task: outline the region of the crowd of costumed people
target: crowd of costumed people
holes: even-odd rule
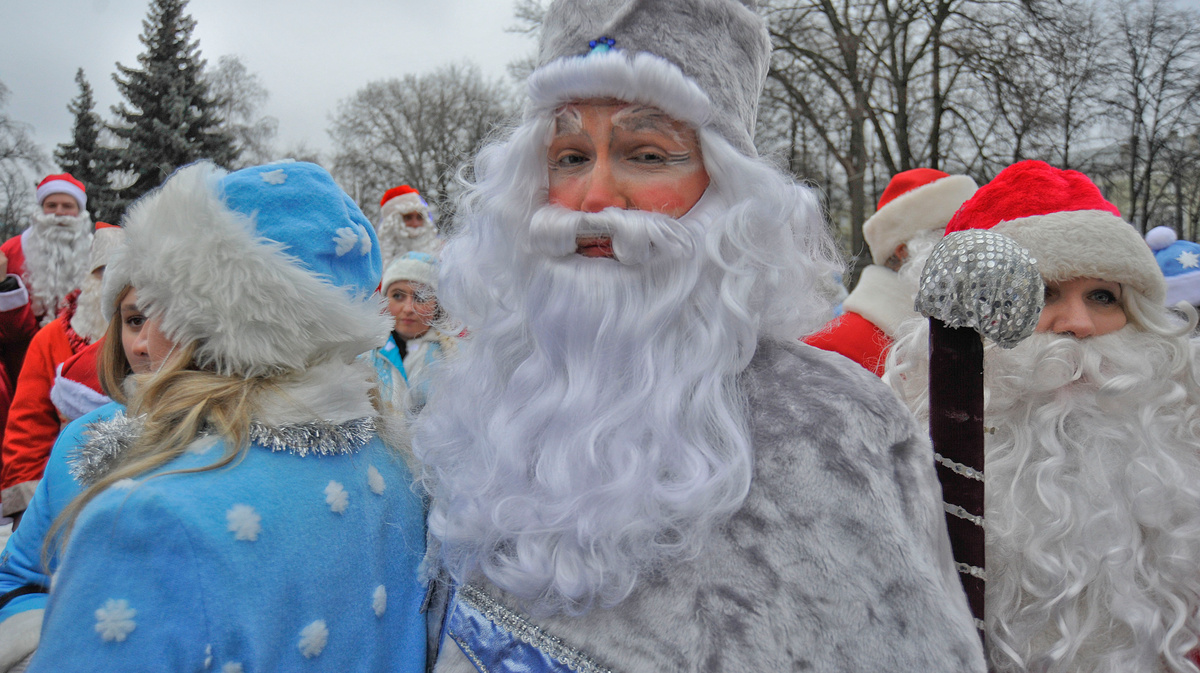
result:
[[[1200,370],[1196,367],[1200,247],[1162,226],[1142,237],[1087,175],[1029,159],[982,180],[923,167],[892,175],[863,231],[871,258],[847,295],[838,280],[850,274],[815,193],[755,152],[755,115],[772,54],[766,23],[752,0],[556,0],[548,5],[521,118],[478,151],[448,223],[407,183],[384,192],[374,224],[321,166],[293,160],[229,171],[204,160],[180,167],[110,224],[90,220],[86,185],[65,172],[41,180],[29,227],[0,247],[0,536],[0,672],[124,671],[702,672],[767,671],[954,673],[1200,673]],[[961,368],[945,334],[963,335],[979,365]],[[946,326],[930,310],[960,310],[975,321]],[[928,296],[936,280],[965,294]]]

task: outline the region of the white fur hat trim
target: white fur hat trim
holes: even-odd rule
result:
[[[525,113],[527,118],[546,115],[568,101],[607,98],[656,106],[674,118],[699,128],[708,123],[711,105],[708,97],[696,83],[686,77],[678,67],[662,58],[643,51],[630,56],[623,52],[614,50],[606,53],[559,59],[537,69],[528,80],[530,106]]]
[[[1106,211],[1094,210],[1060,212],[1005,221],[994,226],[993,230],[1011,237],[1030,252],[1045,280],[1055,282],[1077,278],[1095,278],[1116,282],[1132,287],[1156,303],[1163,303],[1166,293],[1166,283],[1150,249],[1135,229],[1121,218]]]
[[[399,213],[403,214],[417,211],[428,214],[429,209],[419,195],[415,193],[409,193],[394,197],[386,202],[381,208],[381,215],[385,216],[395,213]]]
[[[930,229],[944,229],[958,208],[976,192],[977,186],[973,179],[964,175],[951,175],[913,189],[893,199],[866,221],[863,226],[863,235],[871,252],[873,261],[876,265],[883,265],[899,245],[905,243],[917,234]]]
[[[198,342],[197,360],[223,374],[250,377],[302,370],[314,362],[337,358],[346,361],[383,343],[392,323],[377,300],[354,300],[345,292],[298,266],[296,260],[282,250],[284,245],[255,235],[252,219],[227,207],[216,191],[224,172],[205,162],[181,168],[158,189],[135,203],[125,214],[125,249],[110,262],[117,272],[105,278],[105,310],[110,313],[122,278],[137,288],[139,305],[151,317],[161,316],[163,332],[178,344]]]

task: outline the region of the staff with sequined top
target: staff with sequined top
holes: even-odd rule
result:
[[[424,515],[404,455],[380,440],[387,421],[373,403],[374,371],[355,356],[383,343],[389,327],[375,290],[381,269],[378,245],[367,219],[321,167],[302,163],[268,165],[227,174],[206,162],[184,167],[127,211],[127,247],[110,263],[105,294],[131,283],[147,320],[142,329],[153,372],[141,377],[124,413],[92,426],[76,460],[87,488],[58,518],[50,538],[65,546],[31,671],[134,670],[201,670],[424,671],[426,634],[417,566],[424,553]]]

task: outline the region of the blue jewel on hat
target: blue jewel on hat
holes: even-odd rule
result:
[[[605,36],[589,41],[589,46],[591,50],[589,54],[602,53],[610,51],[615,45],[615,39]]]

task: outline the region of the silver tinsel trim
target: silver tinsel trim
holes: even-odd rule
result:
[[[111,468],[114,461],[130,446],[140,433],[141,425],[140,420],[127,418],[124,413],[119,412],[110,419],[89,423],[84,432],[85,442],[69,454],[67,458],[69,472],[76,481],[86,488],[100,480]]]
[[[984,479],[983,474],[971,467],[944,457],[940,454],[935,452],[935,458],[937,462],[953,472],[961,476],[982,482]]]
[[[578,673],[612,673],[611,670],[600,666],[586,655],[566,645],[559,639],[546,633],[517,614],[494,600],[485,592],[471,585],[463,585],[458,588],[458,598],[469,606],[483,613],[485,617],[520,640],[534,647]]]
[[[981,528],[985,527],[985,518],[974,515],[960,506],[943,502],[943,507],[944,511],[958,518],[968,521]]]
[[[274,452],[287,451],[302,457],[309,454],[332,455],[354,453],[369,442],[376,435],[377,419],[372,417],[364,417],[337,424],[321,421],[273,426],[252,422],[250,426],[250,436],[252,441]]]
[[[979,567],[959,562],[955,562],[956,568],[960,574],[967,574],[977,578],[986,582],[986,571]]]
[[[1033,258],[1011,238],[988,230],[966,230],[952,233],[944,237],[933,250],[922,272],[920,287],[914,303],[915,310],[925,316],[938,319],[950,327],[970,327],[1004,348],[1010,348],[1034,333],[1044,301],[1044,283]]]
[[[274,452],[286,451],[302,457],[310,454],[325,455],[351,454],[358,451],[375,436],[378,418],[364,417],[338,424],[321,421],[273,426],[252,421],[249,431],[251,441]],[[95,483],[111,470],[117,459],[140,435],[142,424],[139,419],[130,419],[121,412],[109,419],[90,423],[84,433],[86,441],[69,455],[67,460],[70,473],[84,488]],[[200,436],[209,436],[213,432],[205,430]]]

